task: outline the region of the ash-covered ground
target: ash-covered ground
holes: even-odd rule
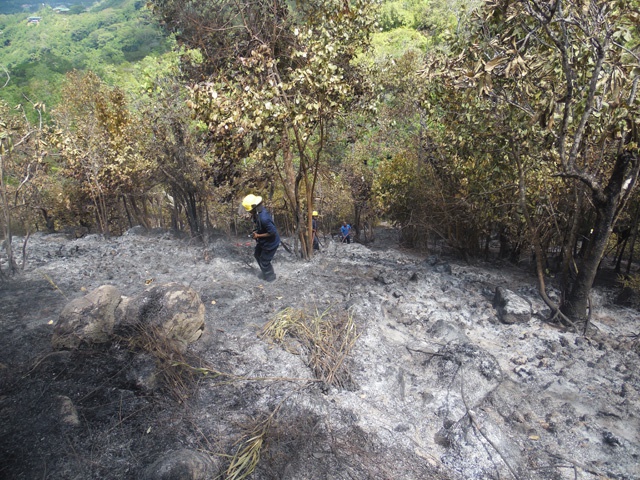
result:
[[[98,479],[193,478],[161,464],[191,451],[202,464],[203,478],[224,478],[233,454],[246,445],[247,433],[259,431],[262,443],[253,479],[640,479],[640,345],[640,316],[637,311],[612,305],[613,288],[595,290],[592,328],[586,337],[545,322],[546,309],[536,294],[533,276],[512,267],[430,259],[397,249],[393,230],[380,231],[373,248],[324,240],[323,251],[308,262],[298,260],[281,248],[273,261],[279,279],[273,283],[261,282],[248,238],[217,237],[205,245],[160,232],[133,231],[109,240],[96,235],[71,240],[62,234],[36,234],[28,240],[26,270],[13,278],[0,280],[0,479]],[[196,290],[206,307],[205,335],[170,366],[120,340],[70,351],[54,351],[51,346],[52,329],[66,303],[102,285],[115,285],[124,296],[132,296],[153,285],[177,281]],[[358,335],[352,351],[342,363],[345,381],[337,386],[318,381],[305,350],[291,338],[288,344],[276,344],[260,334],[262,327],[286,309],[352,322]],[[534,315],[527,323],[501,324],[492,303],[496,287],[509,288],[531,303]],[[175,367],[176,363],[197,368],[165,376],[157,387],[135,380],[141,372]]]

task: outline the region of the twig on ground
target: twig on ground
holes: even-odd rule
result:
[[[470,418],[472,426],[476,428],[477,430],[482,436],[493,448],[499,455],[510,472],[516,480],[520,478],[514,469],[495,443],[489,437],[484,431],[479,423],[474,411],[470,409],[467,402],[465,393],[464,388],[464,378],[461,374],[461,395],[466,412],[467,416]],[[462,372],[462,368],[460,371]]]
[[[537,467],[533,467],[532,470],[548,470],[565,468],[568,469],[573,469],[574,473],[574,479],[577,480],[578,478],[577,473],[577,469],[575,465],[562,465],[558,464],[560,465],[552,465]]]
[[[68,300],[67,296],[47,274],[40,271],[39,274],[53,286],[55,290],[57,290],[61,293],[64,298]]]
[[[105,434],[108,434],[123,424],[129,419],[135,416],[141,412],[149,408],[151,406],[149,405],[145,405],[140,408],[126,416],[125,417],[121,417],[121,411],[119,413],[119,417],[120,417],[118,422],[105,432]]]
[[[415,352],[433,356],[443,356],[443,354],[436,352],[429,351],[416,348],[412,348],[408,346],[404,347],[410,352]]]
[[[559,317],[561,321],[566,323],[570,325],[574,332],[578,333],[578,329],[575,323],[565,315],[561,312],[559,308],[555,308],[555,310],[553,314],[547,321],[547,322],[552,323]]]
[[[280,381],[287,382],[301,382],[305,383],[314,382],[323,382],[319,379],[294,377],[256,377],[240,376],[233,374],[222,372],[213,368],[207,367],[195,367],[185,362],[174,362],[171,366],[180,367],[190,370],[191,372],[200,374],[205,377],[216,378],[221,377],[229,379],[229,382],[222,382],[222,384],[231,383],[238,381],[246,382],[259,381],[271,381],[276,382]]]
[[[558,454],[550,452],[546,452],[551,456],[558,459],[568,463],[590,474],[603,478],[607,477],[605,473],[595,468],[589,467],[581,463],[562,456]]]

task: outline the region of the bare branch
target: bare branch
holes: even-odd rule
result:
[[[5,73],[7,77],[7,79],[5,83],[2,88],[4,88],[9,84],[10,80],[10,75],[8,71],[4,66],[0,66],[3,70]]]
[[[515,470],[495,442],[491,440],[480,424],[474,411],[470,409],[466,397],[464,387],[464,378],[461,374],[460,385],[461,383],[461,397],[468,417],[472,425],[493,448],[499,455],[510,472],[516,480],[520,478]]]

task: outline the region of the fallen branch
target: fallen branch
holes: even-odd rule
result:
[[[564,324],[568,324],[572,327],[573,331],[577,333],[578,329],[575,323],[560,311],[559,307],[555,306],[552,307],[553,315],[547,319],[547,322],[552,323],[559,317]]]
[[[442,356],[444,355],[440,353],[427,350],[424,350],[416,348],[412,348],[408,346],[404,346],[410,353],[413,352],[422,353],[427,355],[436,356]]]
[[[195,367],[184,362],[173,362],[172,367],[182,367],[194,373],[198,373],[206,377],[214,377],[212,378],[222,377],[227,378],[234,382],[239,381],[249,382],[256,381],[271,381],[276,382],[280,381],[287,382],[300,382],[304,383],[311,382],[316,382],[320,383],[324,381],[320,379],[310,378],[284,377],[256,377],[240,376],[233,374],[222,372],[209,367]]]
[[[532,468],[532,470],[545,470],[550,469],[548,470],[564,468],[569,469],[573,469],[574,473],[574,479],[577,480],[578,478],[577,473],[577,469],[575,465],[547,465],[549,466],[545,466]]]
[[[587,473],[594,475],[598,477],[605,478],[607,477],[605,473],[595,468],[589,467],[581,463],[564,457],[555,453],[547,452],[551,456],[558,459],[568,463],[582,470]]]
[[[498,454],[501,458],[515,479],[518,480],[520,478],[514,469],[507,460],[498,447],[489,437],[484,431],[480,425],[474,411],[470,409],[466,400],[464,389],[464,379],[461,374],[461,394],[463,402],[467,415],[470,419],[472,425],[493,448]]]

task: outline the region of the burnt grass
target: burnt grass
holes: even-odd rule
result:
[[[135,242],[122,248],[96,235],[81,239],[69,238],[62,234],[46,235],[31,239],[25,270],[11,277],[0,276],[0,479],[137,479],[145,477],[147,467],[170,452],[186,448],[210,452],[232,454],[236,446],[228,439],[219,441],[215,425],[205,425],[198,417],[202,415],[202,404],[213,405],[221,412],[237,412],[237,417],[231,420],[236,428],[235,439],[241,438],[263,413],[254,406],[268,387],[251,383],[224,383],[203,393],[198,390],[201,381],[211,386],[212,380],[174,366],[167,359],[154,357],[150,360],[160,374],[159,387],[149,390],[137,384],[131,373],[140,368],[141,349],[119,338],[102,345],[82,345],[79,349],[55,351],[51,346],[52,326],[65,305],[71,300],[102,284],[114,284],[126,295],[138,293],[159,271],[172,281],[170,273],[180,271],[184,278],[194,280],[193,262],[209,273],[205,258],[214,248],[191,243],[168,232],[156,232],[140,237],[152,245],[168,243],[167,254],[138,258],[131,262],[112,262],[111,257],[138,257]],[[271,446],[262,459],[261,474],[267,478],[276,478],[290,460],[292,452],[318,439],[318,417],[312,412],[283,419],[270,430]],[[244,238],[224,240],[223,257],[233,256],[253,278],[257,270],[253,265],[252,245]],[[219,290],[199,292],[204,303],[233,301],[238,285],[227,285]],[[357,429],[348,435],[363,453],[373,458],[379,456],[364,439],[365,434]],[[230,372],[234,367],[233,354],[221,348],[215,367]],[[203,363],[201,352],[195,351],[175,359],[196,367]],[[170,257],[175,250],[183,252],[191,249],[198,252],[197,257],[186,262]],[[354,447],[349,440],[343,438],[345,453],[342,468],[353,462],[347,452]],[[242,317],[227,320],[247,328]],[[73,404],[75,417],[69,418],[68,403]],[[50,262],[56,265],[51,271],[45,269]]]
[[[138,352],[117,341],[98,346],[86,346],[74,351],[51,351],[52,324],[64,306],[72,297],[64,292],[78,290],[79,295],[87,292],[76,287],[84,272],[52,277],[45,273],[22,272],[13,277],[0,279],[0,315],[1,319],[0,352],[0,479],[67,478],[71,479],[108,478],[140,478],[140,466],[152,464],[162,452],[183,447],[179,439],[189,438],[189,415],[178,392],[166,381],[156,392],[142,391],[129,374],[138,358]],[[77,254],[72,248],[68,253],[49,251],[34,260],[36,264],[46,263],[47,259]],[[68,397],[77,411],[77,422],[65,422],[65,401]],[[190,390],[197,390],[197,383],[187,375],[182,375]]]
[[[165,390],[151,393],[140,391],[127,375],[136,357],[134,353],[117,343],[96,347],[86,347],[73,351],[50,351],[51,328],[48,324],[32,327],[26,326],[25,318],[40,316],[56,316],[67,300],[45,280],[14,279],[2,284],[0,299],[4,315],[11,311],[19,313],[3,320],[4,325],[0,348],[2,355],[0,370],[0,477],[8,479],[67,478],[139,478],[134,466],[151,464],[160,454],[176,444],[176,439],[185,438],[184,408]],[[77,410],[78,424],[64,422],[64,398],[69,398]]]
[[[330,291],[333,284],[346,291],[357,275],[318,265],[299,278],[300,285],[314,283],[303,293],[290,291],[294,276],[301,274],[297,261],[281,253],[275,271],[289,276],[284,287],[271,297],[255,281],[257,271],[246,239],[225,238],[211,244],[195,246],[166,232],[139,236],[135,241],[105,240],[97,236],[72,241],[60,234],[33,239],[25,270],[12,277],[0,277],[0,479],[145,479],[147,468],[166,453],[186,448],[210,453],[222,472],[236,441],[268,412],[277,408],[279,383],[231,382],[225,377],[202,376],[175,364],[214,367],[224,373],[255,368],[254,376],[261,374],[261,366],[238,365],[243,348],[252,348],[243,335],[265,319],[284,302],[297,295],[322,304],[322,290]],[[170,359],[150,356],[121,338],[102,345],[85,345],[74,351],[54,351],[51,346],[52,326],[65,304],[102,284],[115,284],[125,296],[142,291],[148,283],[170,280],[195,286],[207,308],[207,336],[183,356]],[[271,429],[256,478],[281,478],[290,464],[303,463],[300,451],[314,451],[314,446],[331,445],[331,454],[315,455],[315,465],[331,479],[331,471],[350,471],[351,478],[459,478],[407,458],[400,477],[396,475],[394,452],[383,448],[344,411],[337,421],[346,427],[336,435],[322,427],[323,418],[310,409],[285,410]],[[158,388],[146,388],[136,381],[135,372],[150,366],[158,372],[160,380]],[[325,393],[320,383],[305,386],[321,396]],[[393,269],[397,260],[381,257],[380,262]],[[225,277],[216,278],[216,268],[230,268]],[[247,285],[258,290],[250,299],[246,295]],[[212,257],[222,262],[216,267],[208,264]],[[376,277],[371,284],[386,284]],[[287,395],[296,396],[295,387]]]

